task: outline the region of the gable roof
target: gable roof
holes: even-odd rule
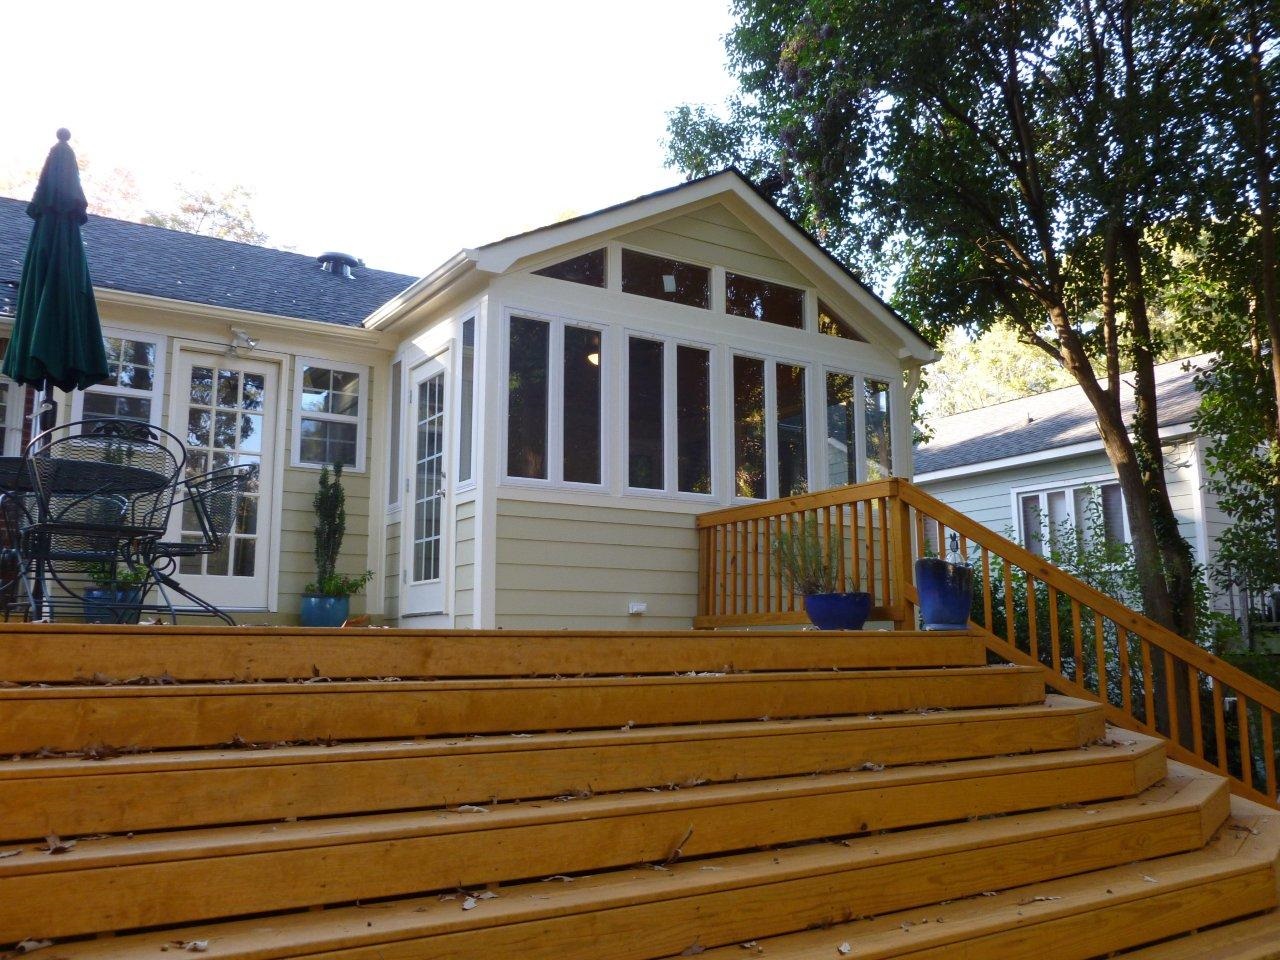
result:
[[[369,318],[369,326],[377,327],[393,321],[400,312],[426,300],[468,267],[495,274],[505,272],[517,262],[546,251],[679,208],[684,205],[733,193],[776,230],[813,265],[816,271],[847,292],[900,339],[904,354],[925,363],[937,358],[937,352],[917,330],[868,287],[852,271],[823,248],[819,241],[778,207],[736,168],[730,167],[716,173],[697,178],[588,213],[517,234],[460,253],[417,283],[413,289]]]
[[[1060,449],[1086,443],[1100,443],[1095,412],[1079,387],[1074,385],[1040,394],[995,404],[931,421],[933,439],[915,449],[915,472],[918,476]],[[1171,427],[1191,422],[1199,406],[1199,395],[1194,386],[1194,376],[1208,358],[1207,354],[1165,362],[1154,367],[1160,427]],[[1131,374],[1121,376],[1122,412],[1126,423],[1131,421],[1134,410]]]
[[[359,327],[364,318],[414,282],[416,277],[359,267],[348,277],[322,270],[315,257],[92,215],[82,231],[94,287],[259,313]],[[25,201],[0,197],[0,315],[12,314],[16,305],[16,290],[31,229]]]

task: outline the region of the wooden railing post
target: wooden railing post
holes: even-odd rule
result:
[[[915,629],[916,623],[915,607],[911,601],[914,572],[913,528],[910,508],[900,495],[899,487],[900,481],[895,479],[889,499],[891,505],[891,541],[893,545],[895,580],[892,587],[892,595],[896,609],[902,612],[894,620],[895,630]]]

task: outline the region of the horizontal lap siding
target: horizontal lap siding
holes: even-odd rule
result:
[[[296,623],[301,595],[305,584],[315,580],[314,539],[315,514],[312,503],[318,483],[319,470],[286,467],[284,472],[281,519],[279,611],[283,620]],[[367,473],[344,473],[342,482],[346,497],[346,534],[338,564],[338,572],[355,575],[367,568],[369,521],[369,477]],[[365,613],[365,596],[361,594],[351,597],[352,616]],[[279,455],[289,456],[284,449]]]
[[[454,554],[454,626],[462,630],[475,627],[475,511],[476,503],[472,500],[458,504],[456,512],[456,526]]]
[[[397,521],[386,524],[385,577],[385,616],[393,622],[399,615],[399,589],[401,576],[400,559],[400,539],[401,523]]]
[[[505,500],[497,504],[497,626],[513,628],[656,629],[689,627],[696,609],[698,546],[691,515],[656,511]],[[649,610],[642,616],[627,616],[628,601],[646,601]]]

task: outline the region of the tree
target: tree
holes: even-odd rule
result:
[[[243,185],[234,185],[221,192],[206,188],[196,188],[179,184],[180,199],[175,213],[151,209],[141,218],[142,223],[190,233],[207,235],[223,239],[258,245],[267,242],[267,234],[257,228],[250,206],[254,195]]]
[[[978,338],[970,338],[961,328],[952,328],[938,346],[943,357],[928,368],[921,412],[924,417],[943,417],[981,407],[1072,385],[1074,381],[1063,369],[1041,350],[1018,341],[1016,332],[1006,325],[995,325]]]
[[[737,24],[727,40],[743,92],[723,119],[697,108],[681,108],[671,116],[671,159],[694,174],[727,160],[743,162],[791,213],[864,259],[900,272],[895,305],[935,336],[956,324],[979,332],[1001,323],[1064,366],[1095,410],[1103,443],[1125,495],[1147,614],[1185,636],[1195,635],[1195,574],[1190,547],[1180,536],[1165,483],[1153,370],[1157,345],[1151,318],[1150,287],[1170,269],[1167,247],[1153,241],[1172,220],[1186,214],[1188,184],[1205,159],[1206,134],[1194,113],[1210,102],[1200,6],[1132,0],[1004,0],[977,5],[959,0],[735,0]],[[1120,375],[1132,370],[1137,414],[1129,425],[1121,413]]]

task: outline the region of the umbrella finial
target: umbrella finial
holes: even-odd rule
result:
[[[68,128],[59,128],[56,133],[56,136],[59,141],[65,142],[69,141],[71,134]]]

